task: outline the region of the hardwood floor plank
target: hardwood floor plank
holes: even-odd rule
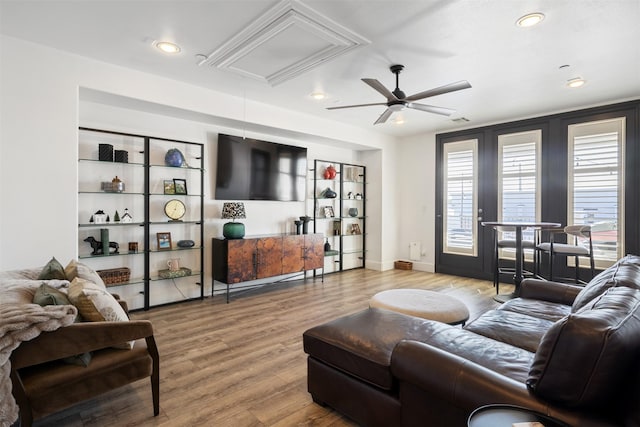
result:
[[[149,380],[140,381],[37,421],[34,426],[110,427],[115,426],[267,426],[272,427],[305,426],[355,426],[352,422],[330,409],[314,404],[306,389],[307,358],[302,345],[302,333],[309,328],[347,314],[366,309],[371,296],[386,289],[413,288],[436,290],[459,298],[468,306],[472,319],[498,305],[492,298],[496,291],[490,282],[445,275],[406,270],[376,271],[360,269],[327,275],[322,283],[319,277],[270,285],[233,296],[228,305],[224,296],[155,308],[148,311],[132,313],[131,318],[152,320],[160,355],[160,415],[154,418]]]

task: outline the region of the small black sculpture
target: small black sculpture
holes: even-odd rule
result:
[[[91,255],[99,255],[103,254],[102,243],[101,241],[97,241],[94,237],[90,236],[83,240],[89,243],[93,250]],[[119,244],[116,242],[109,242],[109,248],[112,248],[116,249],[112,252],[110,250],[110,254],[115,254],[119,253]]]

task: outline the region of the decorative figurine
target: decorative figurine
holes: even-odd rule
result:
[[[133,218],[129,212],[127,208],[125,208],[124,213],[120,219],[121,222],[124,223],[129,223],[133,222]]]
[[[83,240],[89,243],[93,250],[91,255],[103,255],[102,241],[97,241],[94,237],[90,236]],[[119,253],[119,244],[116,242],[109,242],[109,248],[113,248],[115,250],[112,252],[109,254],[115,254]]]

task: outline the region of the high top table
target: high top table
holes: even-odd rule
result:
[[[520,292],[520,285],[523,279],[522,248],[522,230],[525,228],[557,228],[561,226],[561,223],[549,222],[527,221],[491,221],[487,222],[482,222],[480,225],[492,227],[509,227],[514,228],[516,236],[516,241],[515,246],[516,250],[515,261],[515,270],[514,279],[515,289],[513,293],[504,295],[497,295],[493,299],[499,302],[503,302],[518,297]]]

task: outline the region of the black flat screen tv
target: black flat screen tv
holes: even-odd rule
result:
[[[307,152],[306,148],[222,134],[218,134],[218,139],[215,196],[216,200],[262,200],[285,201],[305,201],[307,161]]]

